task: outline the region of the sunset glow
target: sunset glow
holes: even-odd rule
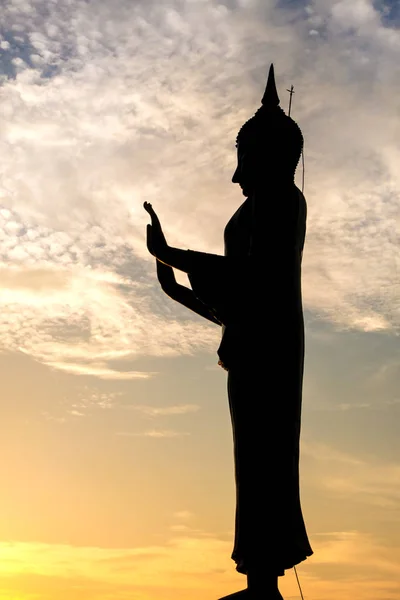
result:
[[[214,600],[245,587],[245,578],[237,573],[232,559],[235,499],[232,446],[225,373],[216,363],[220,329],[170,300],[158,287],[154,261],[146,250],[144,201],[153,203],[171,246],[223,254],[223,227],[244,199],[230,180],[236,166],[235,141],[238,129],[259,107],[270,62],[274,62],[282,105],[287,111],[290,85],[294,85],[292,113],[305,136],[305,194],[308,204],[307,236],[303,261],[303,296],[306,324],[306,351],[300,472],[302,507],[314,555],[296,568],[306,600],[398,600],[400,596],[400,284],[400,152],[399,148],[400,10],[395,0],[135,0],[13,0],[0,7],[0,326],[2,391],[0,413],[0,600]],[[301,600],[293,569],[279,581],[284,600]],[[302,166],[297,171],[297,185],[302,187]]]

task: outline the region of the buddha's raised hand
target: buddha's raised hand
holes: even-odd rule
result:
[[[158,217],[151,204],[147,202],[144,202],[143,206],[146,211],[151,217],[151,224],[147,225],[147,247],[150,253],[157,258],[161,256],[163,252],[167,247],[166,239],[164,234]]]

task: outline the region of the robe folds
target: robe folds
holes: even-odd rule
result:
[[[233,434],[236,495],[235,538],[232,557],[239,572],[246,574],[252,565],[275,570],[279,576],[312,554],[301,510],[299,478],[299,454],[304,356],[304,325],[301,288],[301,264],[306,231],[307,205],[303,195],[294,184],[284,189],[271,189],[267,195],[255,195],[246,199],[229,221],[224,232],[225,256],[192,252],[193,268],[188,275],[194,293],[215,315],[223,325],[223,335],[217,354],[228,372],[228,394]]]

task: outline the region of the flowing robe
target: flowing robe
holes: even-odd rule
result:
[[[304,326],[301,290],[301,263],[306,230],[307,207],[303,194],[293,185],[284,190],[270,190],[270,197],[250,197],[240,206],[225,228],[225,257],[207,257],[189,277],[195,294],[224,322],[222,340],[217,353],[228,371],[228,393],[233,433],[236,491],[235,541],[232,556],[239,572],[246,574],[250,565],[273,569],[280,575],[312,554],[305,527],[300,503],[299,482],[299,451],[304,355]]]

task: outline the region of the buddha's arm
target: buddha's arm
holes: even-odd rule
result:
[[[176,248],[170,246],[166,246],[161,255],[157,255],[157,259],[162,263],[171,267],[175,268],[184,272],[189,273],[202,269],[206,270],[220,265],[224,265],[228,259],[224,256],[188,250],[184,250]]]
[[[218,325],[222,325],[199,299],[198,300],[191,289],[177,283],[173,271],[171,267],[157,260],[157,276],[163,290],[170,298],[178,302],[204,318]]]
[[[169,246],[165,244],[156,255],[161,262],[186,273],[192,273],[202,271],[206,272],[220,269],[222,273],[226,270],[234,274],[237,270],[246,269],[270,257],[271,248],[275,247],[278,250],[287,247],[287,238],[291,229],[291,221],[293,217],[293,203],[282,197],[269,203],[263,198],[259,199],[254,196],[253,201],[252,228],[250,246],[248,256],[239,258],[176,248]],[[288,194],[294,193],[290,188]]]

